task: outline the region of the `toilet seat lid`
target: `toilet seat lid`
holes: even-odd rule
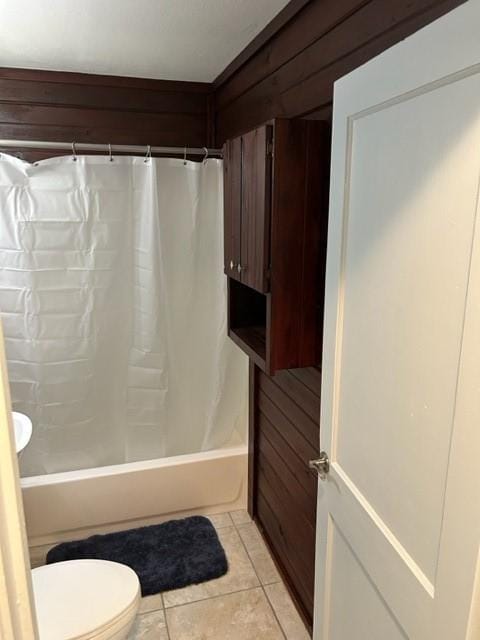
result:
[[[33,587],[40,640],[79,640],[87,638],[109,626],[133,606],[136,606],[140,595],[140,585],[136,573],[128,567],[119,563],[101,560],[85,559],[61,562],[36,568],[32,572]]]

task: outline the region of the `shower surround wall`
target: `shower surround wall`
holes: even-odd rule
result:
[[[21,461],[23,475],[41,475],[212,450],[229,442],[235,432],[245,432],[247,385],[246,359],[226,338],[225,282],[222,273],[222,163],[212,159],[203,164],[170,159],[116,158],[86,156],[51,159],[32,165],[2,154],[0,161],[1,254],[0,298],[14,408],[28,414],[34,422],[33,438]]]

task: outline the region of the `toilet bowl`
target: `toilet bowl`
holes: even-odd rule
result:
[[[35,604],[40,640],[125,640],[134,622],[140,603],[140,584],[137,576],[133,570],[122,564],[102,560],[85,559],[61,562],[32,569],[32,576]]]

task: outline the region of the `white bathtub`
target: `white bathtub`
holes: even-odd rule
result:
[[[24,478],[21,482],[29,543],[30,547],[83,537],[88,535],[138,526],[192,513],[214,514],[246,507],[247,479],[247,445],[242,444],[202,453],[183,455],[151,461],[128,463],[112,466]]]

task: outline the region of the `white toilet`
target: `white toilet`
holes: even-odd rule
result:
[[[134,622],[140,603],[140,582],[134,571],[125,565],[109,561],[89,559],[60,562],[32,569],[33,589],[40,640],[125,640]]]

